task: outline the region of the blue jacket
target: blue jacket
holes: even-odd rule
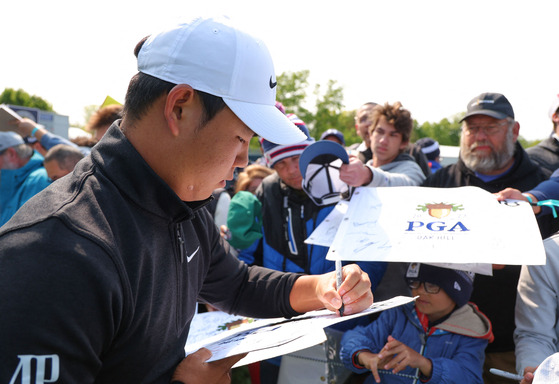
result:
[[[6,223],[26,201],[49,185],[50,183],[47,173],[43,165],[43,158],[39,153],[35,152],[27,164],[21,168],[12,170],[3,168],[0,172],[0,226]]]
[[[305,240],[333,209],[335,205],[325,206],[317,206],[312,201],[303,191],[295,191],[281,182],[276,173],[265,178],[256,193],[262,204],[262,214],[263,238],[258,240],[250,247],[240,251],[239,258],[250,265],[257,264],[275,270],[290,272],[296,272],[315,275],[335,271],[335,262],[325,259],[329,248],[304,243]],[[368,273],[371,280],[373,292],[380,281],[386,269],[386,263],[380,262],[357,262],[362,270]]]
[[[43,147],[48,151],[48,150],[56,145],[61,144],[67,145],[71,146],[80,150],[85,157],[91,153],[91,148],[77,145],[71,141],[55,134],[49,132],[44,134],[41,138],[40,142]]]
[[[353,364],[352,357],[358,351],[365,349],[377,354],[386,343],[389,335],[417,351],[432,361],[433,368],[430,383],[483,383],[482,376],[482,369],[485,356],[484,351],[488,343],[493,337],[489,320],[471,304],[465,305],[453,312],[450,317],[426,332],[413,303],[382,312],[378,319],[365,327],[360,326],[345,333],[342,339],[340,355],[345,366],[355,372],[362,373],[369,371]],[[408,367],[396,375],[388,371],[379,370],[382,383],[419,383],[414,377],[419,377],[418,369]],[[366,383],[373,383],[374,379],[371,374],[367,379]]]

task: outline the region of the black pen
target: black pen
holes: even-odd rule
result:
[[[337,285],[337,289],[339,292],[340,285],[341,287],[343,281],[342,268],[342,264],[341,260],[337,259],[335,262],[336,273]],[[342,304],[339,310],[340,316],[343,316],[344,310],[344,305],[342,300]]]

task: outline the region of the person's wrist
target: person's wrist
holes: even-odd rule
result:
[[[37,125],[31,130],[30,135],[31,137],[35,137],[35,135],[39,129],[40,127]]]
[[[370,184],[372,182],[373,178],[373,173],[370,167],[366,165],[363,165],[364,171],[364,175],[363,179],[364,181],[361,185],[361,186],[365,186]]]
[[[430,380],[432,376],[433,371],[432,362],[431,360],[425,357],[424,356],[420,367],[420,373],[419,377],[422,382],[426,382]]]
[[[540,206],[537,204],[538,200],[536,197],[530,194],[526,193],[522,193],[522,196],[524,196],[532,207],[534,214],[536,215],[540,214],[542,210],[541,206]]]
[[[526,193],[522,193],[522,197],[523,195],[531,205],[536,205],[537,200],[537,199],[534,198],[530,195]],[[535,199],[536,201],[534,201]]]
[[[362,368],[364,368],[364,365],[360,363],[359,359],[359,355],[363,352],[365,352],[368,350],[358,350],[353,356],[353,362],[354,366]]]

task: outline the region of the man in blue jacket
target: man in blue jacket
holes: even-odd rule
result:
[[[26,144],[21,136],[14,132],[0,132],[0,226],[4,225],[23,204],[33,196],[49,185],[49,179],[46,171],[43,165],[43,157]]]

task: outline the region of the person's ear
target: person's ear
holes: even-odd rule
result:
[[[12,160],[18,157],[16,151],[14,147],[11,147],[7,148],[5,153],[10,160]]]
[[[188,118],[189,112],[194,104],[196,96],[195,90],[190,85],[184,84],[179,84],[172,88],[167,96],[164,111],[164,115],[170,130],[173,136],[178,136],[180,131],[180,125],[184,123]]]
[[[551,119],[553,123],[555,128],[556,128],[559,123],[559,113],[555,113],[553,114]]]
[[[519,135],[520,124],[516,121],[515,121],[512,129],[513,137],[514,142],[516,142]]]

